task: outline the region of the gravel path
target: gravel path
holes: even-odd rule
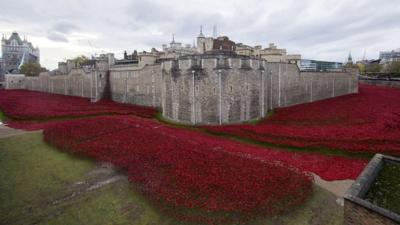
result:
[[[344,201],[343,197],[347,189],[349,189],[352,184],[355,180],[344,180],[330,181],[326,181],[322,179],[317,175],[313,173],[314,179],[314,183],[324,189],[334,194],[337,198],[336,203],[344,207]]]
[[[344,180],[330,181],[326,181],[320,178],[318,175],[314,174],[313,175],[315,184],[331,192],[337,196],[338,197],[343,198],[344,195],[347,189],[350,188],[350,187],[354,181],[355,180]]]
[[[27,131],[20,130],[16,129],[10,128],[6,126],[0,121],[0,138],[4,138],[25,133],[27,133]]]

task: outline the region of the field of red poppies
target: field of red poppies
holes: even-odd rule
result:
[[[44,131],[45,141],[61,149],[77,154],[90,157],[100,161],[110,162],[128,171],[130,179],[140,191],[179,218],[192,221],[213,222],[227,219],[213,215],[221,213],[231,213],[243,215],[268,214],[270,215],[289,210],[303,202],[308,197],[312,190],[312,177],[298,169],[283,162],[258,158],[242,150],[247,147],[242,144],[234,144],[226,140],[209,137],[203,134],[196,135],[193,131],[188,131],[169,127],[153,121],[130,116],[114,116],[112,117],[99,117],[60,123]],[[196,209],[202,211],[202,216],[185,213],[190,209]],[[204,217],[206,213],[214,216]]]
[[[355,152],[385,153],[395,155],[400,155],[400,89],[365,85],[359,85],[359,94],[351,95],[305,104],[285,108],[277,109],[274,115],[267,119],[256,125],[242,125],[212,126],[205,127],[208,131],[233,135],[247,138],[276,145],[309,148],[319,148],[338,149]]]
[[[98,107],[99,104],[90,103],[87,99],[82,98],[28,91],[19,90],[17,91],[2,91],[0,96],[0,109],[8,111],[12,116],[15,112],[25,120],[11,120],[7,121],[7,125],[14,128],[29,130],[48,129],[66,120],[68,122],[79,119],[79,117],[69,117],[58,120],[52,116],[52,112],[57,115],[91,115],[87,113],[99,112],[103,109],[102,113],[114,113],[139,115],[142,117],[152,117],[154,114],[154,109],[137,106],[129,106],[121,104],[111,103],[108,107]],[[355,179],[364,167],[367,160],[365,159],[346,158],[337,156],[330,156],[314,153],[292,152],[283,151],[268,149],[260,147],[255,147],[216,137],[214,137],[197,132],[167,127],[160,123],[152,120],[141,119],[137,117],[132,117],[134,123],[138,123],[142,120],[148,123],[154,123],[154,127],[159,126],[171,133],[175,135],[178,140],[189,140],[196,139],[198,143],[210,143],[217,145],[230,146],[229,151],[233,152],[237,152],[268,161],[279,161],[305,172],[312,172],[327,180]],[[99,123],[97,129],[101,129],[111,133],[115,131],[111,125]],[[82,132],[80,136],[84,137],[87,130],[82,128]],[[29,109],[25,110],[19,104],[24,105],[28,105]],[[28,120],[28,118],[37,118],[41,120]],[[44,107],[48,101],[49,107]],[[36,116],[30,116],[30,112]],[[65,103],[59,105],[57,102]],[[279,117],[277,113],[274,118]],[[53,118],[47,121],[46,118]],[[142,107],[146,110],[141,111]],[[58,106],[60,110],[56,110]]]
[[[102,100],[96,103],[90,103],[89,99],[85,98],[69,96],[32,91],[24,90],[0,90],[0,109],[10,118],[18,120],[45,120],[59,118],[72,118],[97,115],[113,114],[126,115],[133,115],[150,118],[156,114],[156,110],[154,108],[141,106],[130,105],[117,103],[109,100]]]
[[[88,99],[28,91],[0,91],[0,109],[13,120],[6,121],[10,127],[32,130],[43,129],[45,141],[58,148],[72,153],[112,163],[127,171],[130,179],[139,190],[167,211],[184,220],[222,224],[228,218],[226,213],[237,215],[274,214],[291,209],[305,201],[312,191],[312,180],[309,173],[314,173],[327,180],[355,179],[366,165],[367,160],[305,152],[295,152],[254,146],[207,134],[199,131],[171,127],[152,119],[155,113],[153,108],[125,105],[107,101],[92,104]],[[366,86],[360,86],[361,94],[349,96],[277,110],[275,115],[258,125],[237,125],[218,127],[205,127],[210,131],[220,133],[232,134],[279,145],[306,147],[322,146],[353,151],[349,146],[360,146],[365,142],[379,147],[383,139],[385,149],[389,146],[396,148],[395,138],[398,132],[387,133],[389,130],[395,131],[399,129],[391,121],[396,120],[395,94],[389,89]],[[391,96],[379,102],[377,109],[371,99],[386,95]],[[378,151],[365,147],[356,151]],[[386,133],[379,136],[373,136],[383,129]],[[358,138],[362,133],[366,140]],[[367,108],[363,104],[371,104]]]

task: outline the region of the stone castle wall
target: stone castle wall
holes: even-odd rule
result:
[[[5,74],[5,78],[4,87],[6,89],[25,89],[26,78],[24,74],[7,74],[6,76]]]
[[[340,72],[300,72],[296,64],[274,63],[269,63],[264,60],[251,59],[242,57],[207,55],[182,57],[178,60],[167,61],[157,64],[140,66],[126,65],[114,65],[109,71],[109,78],[106,77],[107,71],[94,71],[86,72],[82,69],[72,69],[68,75],[54,76],[43,74],[37,78],[26,78],[26,89],[76,96],[99,99],[108,83],[111,97],[114,101],[160,108],[165,118],[178,122],[190,124],[215,124],[238,123],[264,117],[268,111],[276,108],[315,101],[347,94],[358,92],[358,82],[355,74]],[[96,78],[98,85],[96,94]]]
[[[41,73],[38,77],[26,77],[25,88],[29,90],[39,91],[52,93],[59,94],[89,98],[96,100],[100,99],[104,92],[107,83],[108,75],[108,71],[101,71],[85,70],[81,68],[79,69],[72,69],[68,74],[64,75],[60,75],[50,76],[48,72]]]
[[[123,103],[128,103],[132,104],[149,106],[156,107],[161,107],[161,92],[162,88],[161,69],[161,64],[155,64],[151,65],[147,65],[143,67],[120,65],[122,66],[114,66],[110,71],[110,78],[111,96],[112,100]]]
[[[163,62],[162,67],[162,102],[163,116],[174,121],[195,124],[212,124],[235,123],[257,119],[264,117],[269,110],[280,107],[284,107],[358,92],[358,82],[355,74],[326,72],[300,72],[297,66],[293,64],[271,63],[261,60],[241,58],[219,58],[213,57],[200,59],[193,57],[176,61]]]

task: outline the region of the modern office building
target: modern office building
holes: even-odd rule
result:
[[[337,62],[320,61],[318,60],[301,59],[300,66],[300,70],[305,71],[338,71],[342,70],[343,66],[343,63]]]
[[[381,58],[381,63],[383,63],[383,64],[392,62],[396,61],[400,61],[400,49],[395,49],[397,50],[387,51],[381,51],[379,57],[380,60]]]

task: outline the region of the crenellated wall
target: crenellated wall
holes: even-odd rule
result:
[[[7,89],[25,89],[26,78],[24,74],[6,74],[5,77],[4,88]]]
[[[47,73],[43,73],[38,77],[27,77],[25,84],[27,89],[90,98],[96,101],[108,91],[113,100],[118,102],[157,107],[160,108],[164,117],[177,122],[189,124],[220,124],[237,123],[262,118],[272,109],[324,99],[358,92],[358,82],[355,72],[300,72],[296,64],[274,63],[269,63],[264,60],[252,59],[239,56],[217,55],[197,55],[181,57],[177,60],[172,60],[150,65],[114,65],[108,70],[95,70],[73,69],[66,75],[51,76]]]
[[[134,66],[130,65],[119,65],[115,66],[110,69],[110,78],[111,96],[112,100],[119,102],[126,103],[149,106],[156,107],[161,107],[161,88],[162,84],[161,75],[161,64],[154,64],[152,65],[147,65],[143,67]]]
[[[356,74],[332,72],[300,72],[296,64],[268,63],[263,60],[250,59],[238,57],[216,56],[202,57],[189,57],[174,61],[170,61],[162,63],[162,100],[163,116],[167,118],[178,122],[196,124],[213,124],[238,123],[264,117],[268,111],[275,108],[315,101],[351,93],[358,93],[358,87]]]
[[[72,69],[68,74],[64,75],[56,75],[52,76],[47,72],[43,72],[37,77],[26,77],[25,85],[25,89],[59,94],[83,97],[93,99],[91,100],[96,101],[102,97],[105,91],[108,77],[108,71],[92,70],[86,70],[82,68],[77,69]]]

